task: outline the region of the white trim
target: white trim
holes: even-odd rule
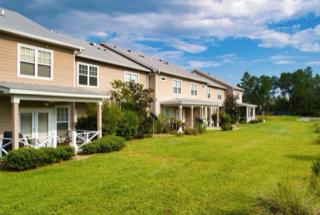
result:
[[[0,27],[0,31],[2,31],[14,34],[21,36],[22,36],[34,39],[51,43],[59,45],[68,47],[73,48],[80,50],[84,50],[84,47],[82,47],[74,45],[67,43],[62,42],[55,40],[42,37],[34,35],[19,31],[10,29],[5,27]]]
[[[58,108],[67,108],[68,110],[68,119],[67,121],[68,125],[68,129],[72,130],[71,129],[71,109],[70,105],[57,105],[55,106],[56,116],[56,122],[55,120],[56,128],[56,132],[58,129],[57,127],[58,123],[64,123],[62,122],[58,122]]]
[[[83,62],[77,62],[77,75],[76,79],[77,81],[77,85],[78,87],[95,88],[99,88],[99,81],[100,83],[99,78],[100,67],[98,65],[85,63]],[[87,66],[88,70],[87,73],[88,71],[87,78],[87,85],[80,84],[79,81],[79,68],[80,64],[86,66]],[[90,67],[96,67],[97,69],[97,86],[94,86],[90,85]]]
[[[190,95],[196,97],[198,96],[198,84],[193,82],[190,82]],[[192,92],[193,91],[192,86],[195,86],[196,95],[193,95]]]
[[[17,43],[17,77],[35,79],[41,80],[45,80],[52,81],[54,78],[54,51],[52,50],[39,47],[26,44],[22,43]],[[25,75],[20,73],[20,64],[21,62],[20,55],[20,51],[22,47],[33,49],[35,52],[35,59],[34,63],[35,67],[35,75],[33,76]],[[50,62],[51,62],[50,69],[50,78],[43,77],[39,77],[38,74],[38,64],[39,66],[38,59],[38,52],[40,51],[49,52],[51,57]],[[26,62],[24,61],[22,61],[22,62]],[[42,65],[44,64],[39,64]],[[50,65],[45,65],[48,66]]]
[[[135,72],[124,71],[124,82],[128,82],[125,80],[126,75],[132,75],[130,76],[135,75],[137,75],[137,80],[138,78],[137,83],[140,83],[140,74]],[[132,81],[132,80],[133,79],[129,80]]]
[[[172,90],[173,94],[177,95],[181,95],[182,93],[182,80],[178,79],[172,79],[172,88],[173,92]],[[180,82],[180,93],[178,93],[178,89],[176,94],[174,91],[174,87],[175,89],[174,83],[175,81]]]

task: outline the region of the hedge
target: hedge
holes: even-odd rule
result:
[[[32,148],[21,148],[16,150],[10,151],[8,155],[4,159],[4,165],[6,169],[13,170],[18,170],[18,171],[36,168],[37,167],[59,162],[62,160],[69,160],[74,155],[74,151],[73,147],[67,146],[63,146],[56,148],[42,148],[38,149]]]
[[[100,139],[94,141],[83,146],[82,149],[82,153],[85,154],[102,153],[106,153],[115,151],[119,151],[125,147],[125,140],[124,138],[112,135],[107,135]]]

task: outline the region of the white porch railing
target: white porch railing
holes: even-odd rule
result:
[[[72,143],[76,153],[80,152],[82,147],[87,144],[89,143],[99,135],[99,131],[93,131],[79,130],[76,130],[72,131]]]
[[[8,152],[5,148],[8,146],[12,145],[12,138],[0,138],[0,158],[4,156],[2,155],[7,155],[8,153]],[[5,142],[7,143],[4,143]]]
[[[19,138],[19,145],[23,144],[23,147],[31,147],[35,148],[46,147],[56,147],[56,143],[57,137],[53,136],[45,136],[41,137],[33,138],[27,137]]]

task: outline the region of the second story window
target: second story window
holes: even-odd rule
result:
[[[197,96],[197,84],[193,83],[191,83],[191,95],[193,96]]]
[[[78,84],[81,86],[88,86],[97,87],[98,85],[98,66],[81,63],[79,63],[78,66]]]
[[[53,75],[52,74],[52,65],[53,51],[41,48],[26,45],[22,44],[18,44],[18,75],[24,77],[30,77],[42,79],[52,79]]]
[[[218,100],[222,100],[222,91],[220,90],[217,91],[217,96]]]
[[[139,81],[139,75],[136,73],[129,72],[125,72],[125,74],[124,78],[125,82],[128,82],[133,81],[134,83],[138,83]]]
[[[181,94],[181,88],[182,84],[181,80],[173,80],[173,93],[176,94]]]
[[[236,100],[239,101],[240,99],[240,93],[237,92],[236,95]]]
[[[211,96],[211,91],[209,87],[207,90],[207,98],[209,98],[210,100]]]

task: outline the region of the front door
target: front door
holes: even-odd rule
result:
[[[41,109],[35,110],[31,109],[29,110],[25,109],[20,111],[20,132],[23,136],[25,138],[29,139],[29,143],[31,144],[35,144],[36,143],[41,146],[52,146],[53,142],[54,135],[53,135],[51,123],[51,112],[53,112],[49,109],[45,110],[46,109]]]

